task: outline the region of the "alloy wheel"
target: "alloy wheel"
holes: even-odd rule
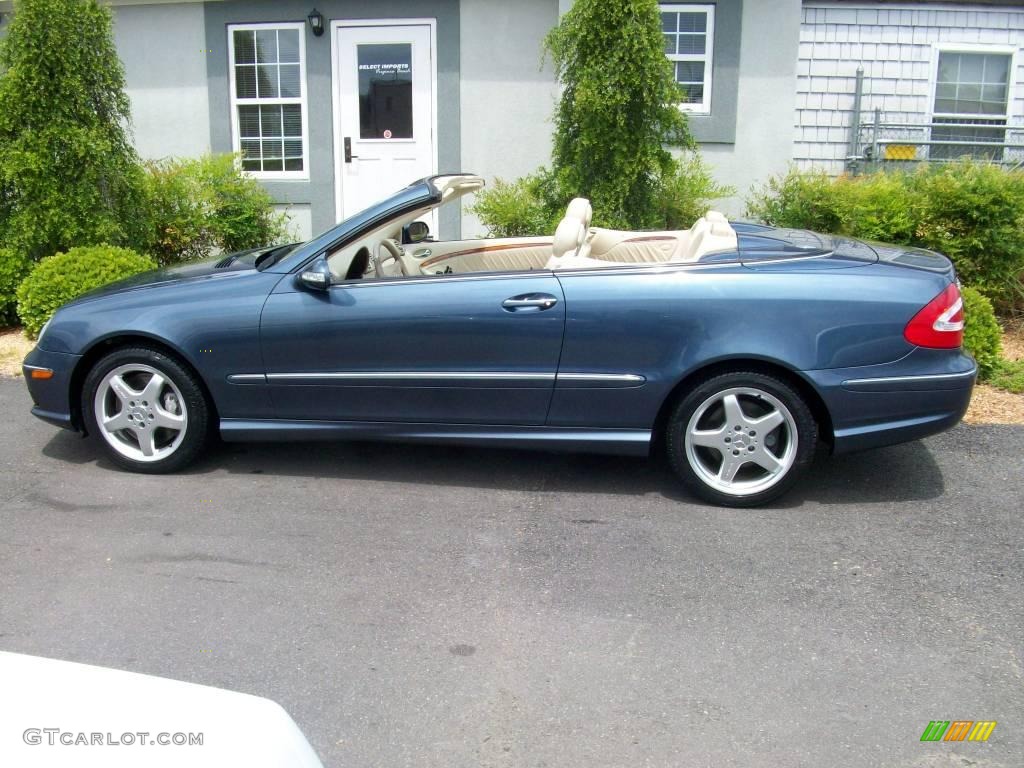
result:
[[[696,408],[688,422],[684,436],[686,457],[695,474],[708,486],[731,496],[747,496],[763,492],[780,482],[792,467],[797,457],[798,433],[793,415],[783,402],[768,392],[754,387],[732,387],[709,396]]]
[[[184,399],[178,387],[170,378],[155,367],[141,363],[131,363],[116,367],[105,375],[97,388],[94,403],[97,424],[104,439],[120,455],[137,462],[154,462],[168,457],[176,451],[184,439],[188,424],[188,415]]]

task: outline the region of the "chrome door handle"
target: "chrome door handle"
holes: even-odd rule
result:
[[[556,297],[546,294],[527,294],[508,298],[502,302],[502,307],[507,310],[512,311],[527,309],[545,310],[554,307],[557,303]]]
[[[424,259],[431,256],[433,252],[429,249],[425,248],[414,251],[412,255],[416,258]]]

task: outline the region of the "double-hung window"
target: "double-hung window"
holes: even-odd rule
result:
[[[932,141],[965,142],[956,144],[932,144],[929,155],[931,159],[953,159],[965,155],[980,159],[998,161],[1003,159],[1003,146],[985,146],[994,144],[999,145],[1005,141],[1007,120],[1009,79],[1012,68],[1012,52],[998,49],[955,50],[938,50],[938,56],[932,124]]]
[[[269,179],[308,178],[308,143],[304,23],[276,23],[269,24],[233,25],[228,29],[229,41],[230,85],[234,150],[241,154],[241,167],[257,177]]]
[[[699,4],[661,4],[661,15],[665,54],[673,64],[675,77],[684,94],[679,108],[691,112],[708,114],[711,108],[711,95],[715,6]]]

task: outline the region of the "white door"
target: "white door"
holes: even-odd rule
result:
[[[337,22],[334,29],[336,58],[335,97],[336,131],[335,146],[338,212],[339,221],[387,197],[413,181],[436,173],[433,38],[433,28],[430,22],[393,24]]]

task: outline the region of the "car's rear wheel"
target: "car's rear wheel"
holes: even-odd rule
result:
[[[670,463],[685,485],[700,497],[720,505],[746,507],[764,504],[785,494],[806,470],[813,459],[817,440],[817,426],[810,408],[798,392],[784,380],[761,373],[736,371],[705,379],[686,394],[673,409],[667,429],[667,446]]]
[[[156,349],[134,347],[115,350],[99,360],[87,375],[83,389],[83,412],[90,432],[99,438],[108,456],[121,467],[142,473],[165,473],[180,469],[196,458],[206,443],[209,431],[210,409],[200,385],[193,374],[176,359]]]

